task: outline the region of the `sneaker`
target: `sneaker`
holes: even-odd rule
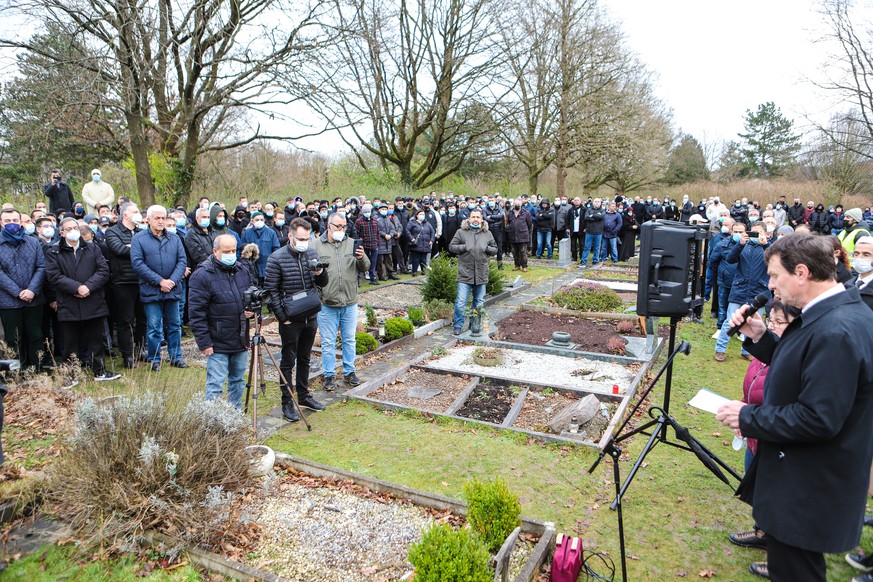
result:
[[[852,578],[852,582],[873,582],[873,574],[869,573],[867,574],[863,574]]]
[[[344,377],[344,381],[348,384],[352,386],[357,386],[361,384],[361,382],[354,372],[350,374],[345,376]]]
[[[725,360],[725,353],[721,352],[716,352],[715,355],[715,361],[720,362],[724,362]]]
[[[104,381],[110,381],[115,380],[121,377],[121,374],[117,373],[107,370],[103,372],[95,375],[95,381],[99,382]]]
[[[302,397],[298,397],[298,403],[300,407],[309,409],[315,411],[321,411],[325,409],[325,406],[313,398],[311,394],[307,394],[306,396]]]
[[[283,405],[282,410],[283,417],[290,422],[296,422],[300,420],[300,416],[292,402],[291,404]]]
[[[462,333],[462,329],[460,328],[453,328],[453,335],[457,336],[461,334]]]
[[[854,568],[862,572],[867,573],[873,572],[873,558],[856,553],[847,553],[845,557],[846,562]]]
[[[755,575],[766,579],[770,579],[767,562],[755,562],[749,565],[749,571]]]
[[[729,535],[729,541],[734,544],[742,547],[766,549],[767,545],[767,535],[761,530],[756,528],[750,531],[738,533],[733,533]]]
[[[720,335],[720,330],[717,330],[711,337],[711,339],[718,339]]]
[[[579,267],[584,269],[585,268],[587,267],[587,264],[583,262],[580,262],[579,265]]]
[[[333,391],[336,387],[335,378],[334,376],[324,377],[324,386],[323,386],[326,391]]]

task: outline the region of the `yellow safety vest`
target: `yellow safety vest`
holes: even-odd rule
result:
[[[837,235],[842,245],[850,257],[852,256],[854,251],[855,241],[862,236],[870,236],[870,233],[864,229],[856,227],[852,230],[845,229]],[[852,236],[848,236],[850,233]]]

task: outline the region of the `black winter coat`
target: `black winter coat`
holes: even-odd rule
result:
[[[585,230],[585,225],[584,216],[586,209],[585,207],[580,205],[579,207],[573,206],[566,212],[563,228],[571,233],[583,233]],[[573,230],[576,218],[579,218],[579,228],[577,232]]]
[[[815,552],[834,553],[847,551],[857,546],[863,525],[871,461],[873,457],[873,368],[870,364],[870,347],[873,343],[873,312],[862,303],[856,287],[817,302],[788,326],[780,339],[768,331],[756,344],[747,338],[743,347],[769,367],[764,386],[764,402],[759,405],[746,405],[739,412],[739,427],[744,436],[758,439],[757,470],[754,487],[753,514],[757,525],[780,542]]]
[[[552,231],[555,218],[555,209],[551,206],[545,207],[541,205],[538,208],[536,219],[536,228],[538,232],[548,232]]]
[[[599,208],[589,208],[585,210],[584,219],[586,227],[586,234],[590,234],[595,235],[603,233],[603,223],[605,216],[606,208],[602,206]]]
[[[188,254],[190,269],[195,270],[212,256],[213,246],[213,239],[209,232],[198,226],[192,226],[188,231],[185,237],[185,247]]]
[[[830,234],[829,214],[822,208],[816,210],[810,214],[807,223],[814,232],[825,234]]]
[[[531,237],[532,221],[530,213],[522,207],[517,216],[514,209],[507,211],[507,233],[509,242],[517,244],[522,243],[529,243]]]
[[[119,219],[119,222],[107,229],[104,238],[110,257],[111,280],[112,284],[139,284],[139,279],[131,265],[130,252],[131,239],[137,231],[127,229]]]
[[[500,236],[501,238],[504,231],[504,227],[505,215],[503,209],[496,206],[491,208],[487,208],[483,210],[485,219],[488,224],[489,230],[496,239]]]
[[[272,309],[278,320],[282,323],[290,320],[285,309],[286,302],[291,300],[291,296],[300,291],[307,291],[316,287],[323,287],[327,284],[328,278],[327,269],[323,270],[319,276],[315,276],[309,267],[309,261],[319,258],[314,249],[309,248],[303,255],[287,244],[270,255],[267,261],[264,288],[270,293]]]
[[[85,321],[109,315],[104,293],[104,288],[110,277],[109,267],[99,247],[95,244],[79,240],[79,248],[74,252],[64,238],[46,250],[46,271],[47,277],[55,291],[55,299],[57,303],[57,316],[59,321]],[[81,284],[89,288],[90,294],[84,298],[77,298],[76,294]]]
[[[793,227],[805,223],[806,214],[806,210],[804,206],[799,204],[789,206],[786,210],[786,215],[789,225]]]
[[[61,181],[56,184],[53,183],[44,185],[44,195],[49,198],[49,212],[56,215],[60,209],[72,211],[75,204],[73,195],[67,183]]]
[[[215,353],[228,354],[238,353],[246,350],[249,344],[249,326],[244,314],[244,291],[253,284],[249,270],[239,262],[231,267],[224,265],[212,255],[191,276],[189,283],[188,305],[190,326],[198,346],[201,351],[212,347]]]

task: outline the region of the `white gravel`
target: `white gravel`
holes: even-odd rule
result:
[[[430,368],[503,379],[518,384],[530,383],[548,386],[573,389],[596,394],[613,394],[613,385],[618,384],[620,394],[625,394],[636,373],[622,365],[585,358],[575,358],[511,349],[500,349],[503,353],[503,364],[492,367],[486,367],[473,363],[472,353],[477,347],[473,345],[451,347],[445,356],[430,360],[425,366]]]

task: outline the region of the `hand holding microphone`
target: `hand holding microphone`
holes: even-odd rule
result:
[[[744,335],[756,341],[761,337],[766,330],[766,327],[762,320],[756,315],[757,311],[766,305],[770,298],[767,293],[761,293],[755,297],[751,304],[747,306],[745,305],[733,313],[730,318],[731,326],[727,333],[729,337],[734,335],[743,327],[748,325],[749,332]]]

